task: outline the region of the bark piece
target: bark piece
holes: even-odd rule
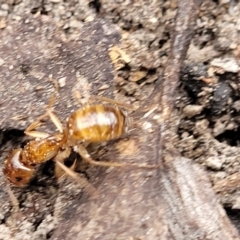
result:
[[[62,212],[62,219],[51,239],[69,239],[73,238],[84,239],[192,239],[239,239],[237,231],[231,224],[223,209],[219,203],[203,170],[188,159],[181,157],[175,147],[170,127],[174,117],[170,117],[173,111],[175,91],[178,84],[180,70],[188,48],[193,32],[197,11],[203,1],[180,1],[171,53],[164,72],[164,78],[160,79],[154,93],[146,105],[150,111],[145,113],[145,118],[139,115],[140,120],[135,125],[136,129],[132,132],[130,137],[124,145],[124,140],[118,141],[111,148],[105,158],[129,162],[154,164],[162,162],[162,168],[150,171],[135,169],[117,169],[99,170],[91,175],[92,181],[99,191],[100,197],[96,200],[73,199]]]

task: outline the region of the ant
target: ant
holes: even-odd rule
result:
[[[41,116],[24,131],[26,135],[36,138],[27,143],[24,148],[19,148],[12,151],[8,157],[4,164],[3,172],[7,179],[14,185],[20,187],[28,184],[35,174],[35,166],[44,162],[48,161],[53,158],[56,163],[55,168],[55,177],[61,177],[66,173],[79,182],[84,187],[91,192],[95,192],[95,188],[81,178],[74,170],[75,162],[70,168],[65,166],[64,160],[70,156],[72,149],[76,152],[87,162],[94,165],[109,167],[117,167],[132,166],[151,169],[158,168],[160,165],[150,165],[132,164],[112,162],[96,161],[92,159],[84,144],[89,143],[103,142],[120,138],[123,134],[128,132],[128,128],[131,123],[131,119],[121,107],[127,108],[129,106],[114,100],[103,97],[95,96],[96,99],[109,102],[109,104],[102,104],[98,103],[94,104],[87,104],[81,108],[72,113],[67,120],[65,129],[58,118],[48,106],[46,113]],[[48,116],[49,116],[59,132],[52,134],[35,131],[36,128],[41,125],[41,121]]]

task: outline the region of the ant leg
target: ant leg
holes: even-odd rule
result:
[[[33,129],[35,129],[41,125],[41,121],[48,116],[49,116],[51,120],[57,128],[59,132],[63,133],[63,128],[61,123],[57,116],[49,109],[47,109],[47,112],[41,116],[27,128],[24,132],[26,135],[37,138],[46,138],[50,136],[48,133],[45,133],[37,131],[33,131]]]
[[[73,150],[76,150],[83,159],[90,164],[95,165],[109,167],[123,167],[127,165],[125,164],[113,162],[97,161],[93,160],[89,154],[85,147],[84,147],[80,144]]]
[[[98,100],[108,102],[119,106],[130,110],[136,110],[131,106],[133,105],[123,103],[117,100],[112,99],[105,97],[101,96],[97,96],[98,95],[90,97],[95,100],[97,99]]]
[[[30,136],[36,138],[46,138],[50,136],[48,133],[41,132],[37,131],[31,131],[27,132],[29,131],[24,131],[25,135]]]
[[[64,159],[68,158],[70,156],[71,152],[71,148],[66,148],[65,150],[58,152],[59,153],[55,156],[54,161],[58,162],[62,162],[60,163],[64,164]],[[65,175],[66,173],[66,171],[61,168],[57,163],[55,166],[54,174],[55,172],[55,177],[58,178],[59,178]],[[71,165],[71,167],[72,169],[75,165],[75,161],[72,167]]]
[[[27,128],[24,132],[26,135],[31,136],[37,138],[45,138],[49,136],[49,134],[47,133],[45,133],[37,131],[32,131],[41,125],[41,121],[48,116],[46,112],[45,114],[44,114],[37,119],[37,120],[30,124],[29,128],[28,126]]]
[[[56,178],[60,178],[59,179],[66,176],[66,171],[64,171],[61,167],[56,164],[55,167],[55,171],[54,169],[55,174],[54,174]],[[73,164],[69,167],[67,168],[73,171],[75,170],[76,166],[77,159],[75,159]],[[63,163],[60,161],[59,161],[59,162]]]
[[[50,109],[47,109],[47,113],[51,120],[54,124],[60,133],[63,133],[63,127],[60,120],[59,119]]]
[[[56,93],[54,93],[51,97],[48,104],[46,108],[46,113],[43,115],[47,116],[46,115],[50,117],[51,120],[61,134],[63,131],[63,127],[58,117],[54,114],[52,110],[52,105],[53,107],[55,100],[56,102]],[[55,85],[55,91],[58,91],[57,82],[57,81],[52,79],[49,81],[53,81]]]
[[[66,174],[73,178],[74,179],[84,188],[89,188],[88,191],[88,192],[92,194],[92,193],[96,192],[96,189],[91,186],[92,187],[87,186],[90,185],[85,179],[83,179],[75,172],[74,171],[76,160],[70,168],[66,167],[63,162],[65,158],[69,157],[69,156],[71,153],[71,148],[67,147],[64,151],[58,153],[56,157],[54,159],[56,163],[55,170],[55,176],[58,178],[63,176]]]
[[[19,210],[19,202],[18,200],[11,189],[12,188],[8,185],[10,184],[7,184],[6,189],[8,194],[13,206],[13,211],[15,212],[19,212],[20,208]]]
[[[60,161],[56,160],[56,164],[68,175],[72,178],[77,181],[82,188],[85,189],[92,198],[96,198],[98,196],[98,192],[97,191],[86,179],[82,177],[71,169],[67,167]]]
[[[41,121],[45,118],[49,116],[50,116],[51,120],[53,118],[55,118],[49,114],[50,110],[52,107],[56,99],[56,98],[55,94],[53,94],[50,99],[48,104],[46,108],[47,110],[47,112],[39,117],[37,120],[30,124],[24,132],[26,135],[31,136],[37,138],[45,138],[49,136],[49,134],[37,131],[32,131],[41,125]],[[54,123],[57,121],[52,120],[54,124],[55,124],[58,129],[59,131],[58,125],[59,127],[59,123],[57,124]],[[60,125],[61,127],[61,122]],[[59,120],[58,122],[60,122]],[[61,130],[60,132],[62,132]]]
[[[53,83],[54,88],[54,92],[53,96],[56,96],[59,91],[59,84],[57,80],[53,78],[52,77],[51,75],[50,78],[48,80]]]
[[[162,166],[161,164],[153,165],[136,164],[132,163],[128,164],[129,163],[119,163],[115,162],[97,161],[93,160],[87,151],[85,147],[84,147],[80,144],[73,150],[77,151],[82,158],[89,163],[93,165],[108,167],[134,167],[148,169],[156,169]]]

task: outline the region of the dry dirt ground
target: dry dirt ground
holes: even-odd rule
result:
[[[57,84],[59,88],[54,108],[63,123],[71,111],[79,106],[79,101],[86,99],[91,95],[102,95],[118,99],[137,107],[149,98],[167,60],[171,44],[170,37],[174,28],[177,9],[177,1],[145,1],[121,1],[107,0],[83,1],[44,0],[40,1],[24,0],[0,0],[0,91],[1,167],[11,149],[24,146],[29,139],[24,136],[23,131],[32,121],[42,114]],[[194,33],[181,74],[180,82],[175,101],[178,112],[178,118],[175,122],[177,131],[176,144],[182,155],[203,166],[211,180],[213,188],[234,224],[240,229],[239,213],[240,205],[240,147],[240,130],[239,126],[240,96],[239,70],[240,58],[240,2],[236,0],[221,0],[217,1],[205,1],[199,11]],[[53,234],[58,225],[71,211],[66,209],[72,208],[78,198],[80,205],[90,200],[86,193],[69,179],[59,182],[53,178],[53,163],[49,162],[40,166],[36,178],[25,188],[13,188],[13,191],[20,203],[20,213],[13,213],[12,204],[6,191],[6,183],[1,171],[0,206],[0,239],[62,239]],[[95,159],[112,159],[110,148],[116,153],[126,148],[124,140],[103,146],[90,146],[90,150]],[[82,166],[78,169],[97,189],[104,181],[105,170],[97,167]],[[47,122],[44,126],[43,130],[54,131],[52,124]],[[130,144],[124,154],[134,153],[134,145]]]

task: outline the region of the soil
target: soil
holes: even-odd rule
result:
[[[149,99],[163,71],[170,52],[172,37],[178,5],[177,1],[105,1],[77,1],[47,0],[43,1],[19,0],[4,0],[0,5],[0,120],[1,166],[13,148],[23,147],[30,138],[24,135],[24,130],[45,111],[51,97],[55,93],[54,111],[64,123],[70,113],[91,96],[102,95],[130,104],[137,110],[137,114],[130,113],[136,123],[142,116],[138,107]],[[199,10],[194,32],[180,76],[180,83],[174,99],[178,116],[172,120],[172,127],[175,131],[175,144],[183,156],[202,166],[210,180],[214,190],[232,222],[240,232],[239,210],[240,206],[240,147],[240,114],[240,66],[240,2],[232,0],[205,1]],[[76,205],[81,203],[83,207],[90,200],[88,194],[70,179],[56,180],[53,175],[54,164],[50,161],[39,167],[38,173],[31,183],[23,188],[11,188],[20,204],[20,211],[15,212],[6,190],[7,184],[1,170],[0,207],[0,239],[66,239],[58,235],[59,230],[71,213],[76,216],[81,213],[82,227],[87,225],[87,212],[92,210],[87,208],[78,214]],[[95,159],[110,159],[120,152],[122,156],[134,155],[137,151],[135,138],[139,137],[134,129],[127,137],[110,143],[90,146],[88,150]],[[101,186],[105,184],[110,188],[115,188],[105,181],[105,175],[109,174],[114,179],[115,173],[100,167],[80,165],[78,169],[101,193]],[[40,129],[49,133],[56,130],[49,120]],[[118,179],[119,187],[123,184],[125,175],[116,169],[116,173],[123,177]],[[152,134],[146,123],[144,127]],[[100,198],[103,202],[105,196]],[[99,210],[99,214],[105,214]],[[100,237],[93,239],[105,239]],[[96,230],[96,226],[91,227]]]

